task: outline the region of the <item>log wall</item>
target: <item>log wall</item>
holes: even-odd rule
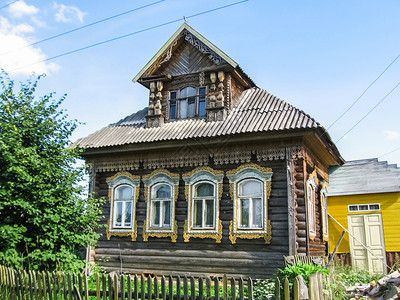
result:
[[[176,205],[176,219],[178,223],[178,238],[176,243],[172,243],[170,238],[158,238],[150,237],[148,241],[144,242],[142,237],[144,220],[146,216],[146,206],[143,183],[141,183],[140,196],[137,205],[136,217],[138,228],[138,234],[137,241],[133,242],[129,237],[117,237],[113,236],[108,241],[105,232],[105,228],[101,229],[102,236],[95,251],[95,261],[110,271],[120,271],[128,273],[151,273],[159,275],[185,275],[218,275],[227,274],[233,276],[248,276],[260,278],[270,277],[277,272],[277,268],[284,268],[283,255],[288,255],[288,217],[285,161],[255,162],[259,165],[272,168],[272,191],[268,203],[268,217],[271,221],[272,233],[272,239],[270,244],[265,244],[264,239],[237,239],[236,244],[232,244],[229,238],[229,225],[233,215],[233,204],[229,190],[229,181],[225,175],[223,185],[223,194],[220,204],[220,216],[223,226],[223,238],[220,244],[211,239],[190,238],[190,242],[183,242],[183,231],[184,223],[187,218],[187,204],[184,193],[185,189],[184,182],[180,180],[179,196]],[[102,172],[96,174],[96,190],[99,196],[108,198],[108,186],[105,179],[116,172]],[[222,165],[215,166],[211,161],[210,167],[226,171],[237,168],[240,164]],[[110,204],[108,200],[104,206],[103,224],[106,224],[110,214]],[[182,174],[187,172],[194,168],[185,167],[167,169],[172,172]],[[130,173],[141,176],[148,174],[153,170],[140,169]]]

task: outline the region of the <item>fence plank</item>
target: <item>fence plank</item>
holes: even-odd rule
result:
[[[168,277],[169,285],[169,293],[168,300],[173,300],[173,277],[171,276]]]
[[[299,279],[296,277],[294,281],[293,290],[293,299],[296,300],[300,300],[300,286]]]
[[[132,280],[130,275],[128,275],[127,278],[127,286],[128,300],[132,300]]]
[[[154,295],[155,299],[159,299],[159,289],[158,278],[159,277],[155,276],[154,281]]]
[[[84,282],[85,296],[85,300],[89,300],[89,292],[88,277],[86,271],[84,274]]]
[[[218,277],[214,276],[213,280],[214,282],[214,294],[215,300],[219,300],[219,282]]]
[[[200,277],[198,279],[199,296],[199,300],[203,300],[204,291],[203,288],[204,290],[203,283],[203,279],[204,278]]]
[[[142,273],[141,278],[141,300],[145,300],[145,285],[146,287],[144,275]]]
[[[223,279],[223,299],[226,300],[228,299],[228,282],[226,274],[224,274]]]
[[[117,274],[114,274],[114,278],[113,278],[110,276],[112,280],[113,284],[113,288],[112,286],[113,292],[113,296],[114,300],[118,300],[119,291],[118,282],[118,278]],[[111,300],[111,297],[110,298]]]
[[[207,277],[206,280],[206,296],[208,300],[211,299],[211,281],[210,277]]]
[[[108,292],[108,296],[109,300],[112,300],[113,298],[113,287],[112,276],[111,274],[107,274],[107,278]]]
[[[149,275],[148,274],[147,281],[147,289],[148,299],[151,300],[152,298],[152,277]]]
[[[102,296],[103,300],[107,300],[107,281],[106,274],[103,273],[102,276]]]
[[[280,300],[281,298],[281,285],[280,281],[278,277],[276,277],[275,282],[275,300]]]
[[[243,278],[239,278],[239,299],[242,300],[244,299],[244,295],[243,284],[244,286],[243,282]]]
[[[184,276],[183,280],[183,284],[184,294],[183,300],[187,300],[189,299],[188,290],[188,280],[187,276]]]
[[[231,298],[232,300],[236,300],[236,289],[235,278],[232,277],[230,280],[231,294]]]
[[[84,296],[83,285],[83,281],[82,274],[80,273],[76,274],[78,275],[77,281],[78,279],[79,296],[78,298],[82,299]]]
[[[285,278],[284,283],[284,299],[286,300],[290,300],[290,289],[289,282],[288,278]]]
[[[248,284],[247,283],[248,287],[248,300],[253,300],[253,282],[251,278],[248,278],[247,282]]]
[[[121,299],[124,300],[125,300],[125,276],[126,275],[122,274],[120,276],[120,285]]]
[[[191,294],[190,299],[192,300],[196,300],[195,284],[195,280],[193,276],[191,276],[190,279],[190,286]]]
[[[139,299],[139,280],[137,275],[135,275],[134,278],[134,299],[137,300]]]
[[[179,275],[178,275],[176,279],[176,290],[177,292],[176,291],[177,300],[181,300],[181,279]]]
[[[162,299],[165,300],[166,300],[166,287],[165,278],[166,277],[162,276],[161,283],[161,287]]]

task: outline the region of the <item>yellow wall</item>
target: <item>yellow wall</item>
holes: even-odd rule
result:
[[[387,193],[383,194],[370,194],[362,195],[340,196],[334,196],[328,197],[328,213],[331,215],[347,229],[348,229],[348,223],[347,216],[350,214],[359,214],[362,212],[348,212],[348,205],[357,204],[365,204],[380,203],[381,207],[380,211],[363,212],[366,213],[382,213],[383,227],[385,237],[386,251],[400,251],[400,193]],[[339,240],[343,230],[339,225],[330,218],[329,219],[329,235],[330,251],[333,252]],[[348,232],[346,233],[337,252],[338,253],[350,253],[349,238]]]

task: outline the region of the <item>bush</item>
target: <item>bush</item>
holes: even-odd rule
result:
[[[309,276],[314,273],[321,272],[325,275],[329,275],[329,270],[320,265],[302,263],[300,260],[296,265],[290,265],[285,267],[285,269],[279,269],[279,273],[278,275],[279,277],[288,278],[289,281],[291,285],[294,283],[295,278],[299,275],[301,275],[304,279],[307,285],[309,284]]]

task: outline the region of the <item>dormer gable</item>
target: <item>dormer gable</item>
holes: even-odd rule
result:
[[[147,117],[147,127],[160,127],[166,122],[172,122],[185,119],[203,119],[207,121],[220,121],[224,120],[232,108],[236,106],[240,95],[244,90],[255,86],[254,82],[244,73],[237,63],[186,23],[184,23],[136,76],[132,81],[140,83],[149,89],[149,103]]]

